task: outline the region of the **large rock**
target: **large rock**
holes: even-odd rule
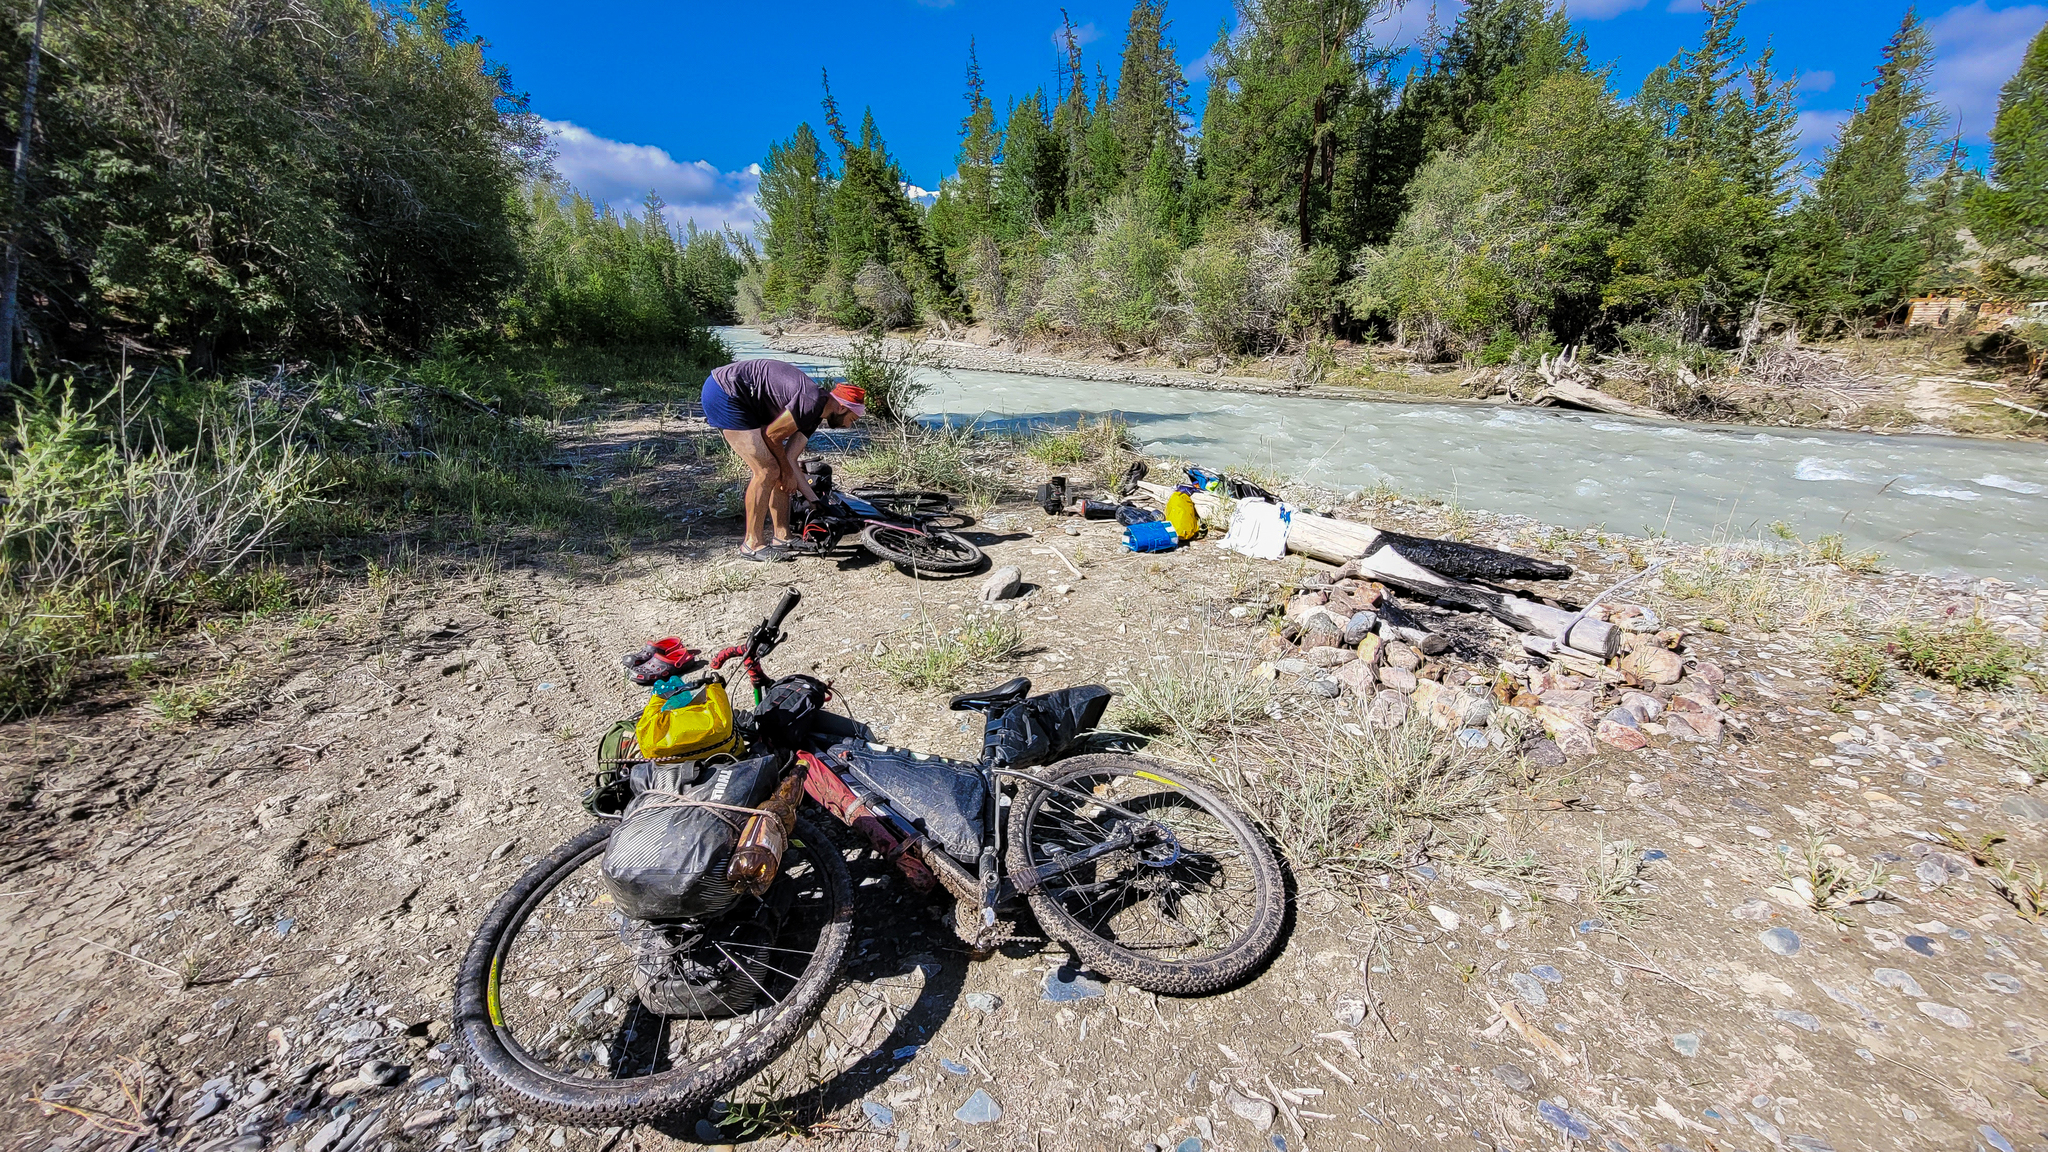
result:
[[[1647,747],[1647,740],[1639,729],[1610,720],[1602,720],[1597,729],[1597,738],[1608,745],[1625,750],[1640,750]]]
[[[1357,642],[1356,648],[1361,661],[1369,665],[1377,664],[1381,657],[1384,640],[1376,635],[1368,635]]]
[[[1283,615],[1288,619],[1304,624],[1312,615],[1323,614],[1323,607],[1327,599],[1326,595],[1319,592],[1296,595],[1286,602]]]
[[[1326,668],[1335,668],[1354,662],[1358,659],[1356,652],[1349,648],[1338,646],[1321,646],[1305,649],[1302,656],[1310,665]]]
[[[1369,726],[1384,730],[1398,727],[1407,720],[1411,707],[1408,697],[1389,689],[1382,689],[1375,694],[1365,713],[1364,720]]]
[[[1361,645],[1363,641],[1373,634],[1378,625],[1379,620],[1376,612],[1361,610],[1352,614],[1346,622],[1343,633],[1345,642],[1350,645]]]
[[[991,603],[1015,598],[1020,594],[1023,584],[1023,574],[1018,566],[1005,566],[992,571],[980,588],[980,601]]]
[[[1378,670],[1378,681],[1387,688],[1405,694],[1414,692],[1419,682],[1413,672],[1391,667],[1384,667]]]
[[[1362,699],[1372,696],[1374,684],[1374,671],[1371,665],[1361,661],[1354,660],[1337,668],[1334,677],[1349,693]]]
[[[1385,661],[1389,666],[1412,672],[1420,668],[1422,664],[1422,656],[1411,646],[1401,641],[1390,641],[1385,644],[1382,650]]]
[[[1647,646],[1640,646],[1622,657],[1618,665],[1620,671],[1638,683],[1657,685],[1677,683],[1684,673],[1683,657],[1666,649]]]

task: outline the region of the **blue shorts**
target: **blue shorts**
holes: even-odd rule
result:
[[[714,428],[724,430],[751,430],[761,426],[749,421],[735,401],[713,377],[707,377],[701,395],[701,403],[707,422]]]

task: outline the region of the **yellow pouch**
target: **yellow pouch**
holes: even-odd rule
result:
[[[695,695],[689,703],[668,709],[669,698],[652,696],[635,726],[635,736],[640,756],[652,760],[694,759],[722,753],[738,755],[740,743],[734,724],[733,710],[724,683],[714,677],[698,687],[685,689]]]
[[[1169,497],[1165,507],[1165,518],[1172,525],[1181,541],[1185,542],[1195,537],[1199,530],[1199,521],[1192,499],[1188,494],[1176,491]]]

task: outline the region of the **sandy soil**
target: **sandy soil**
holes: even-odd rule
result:
[[[1256,980],[1223,996],[1176,1001],[1117,986],[1057,1001],[1046,990],[1073,977],[1060,948],[1028,941],[972,963],[946,928],[947,911],[860,863],[860,917],[847,984],[824,1009],[830,1037],[867,1056],[815,1085],[809,1134],[763,1137],[759,1147],[1128,1149],[1478,1148],[1891,1149],[2048,1148],[2044,933],[1992,890],[1992,870],[1938,839],[2005,834],[2004,857],[2042,860],[2048,807],[2010,753],[2033,699],[1902,685],[1881,698],[1842,706],[1830,694],[1808,636],[1740,627],[1687,642],[1727,671],[1727,704],[1749,727],[1726,742],[1612,750],[1500,790],[1429,858],[1355,879],[1300,866],[1284,949]],[[930,692],[898,688],[874,666],[873,650],[976,613],[974,580],[918,583],[883,563],[812,558],[772,571],[728,562],[737,524],[704,513],[730,484],[647,422],[620,419],[583,431],[592,482],[635,485],[673,515],[676,537],[658,546],[434,557],[291,618],[210,633],[182,651],[190,675],[232,676],[233,700],[196,724],[163,724],[116,688],[70,711],[0,732],[7,809],[0,855],[0,1080],[11,1103],[0,1129],[21,1150],[657,1149],[711,1134],[687,1117],[661,1130],[581,1132],[534,1124],[475,1090],[446,1045],[453,969],[484,909],[529,862],[588,823],[577,801],[597,734],[641,700],[616,673],[618,654],[656,634],[721,643],[766,613],[785,579],[807,593],[775,666],[833,677],[854,712],[897,744],[970,754],[978,733]],[[1024,653],[974,679],[1030,674],[1041,686],[1126,679],[1151,661],[1255,650],[1285,568],[1228,558],[1207,540],[1166,558],[1124,554],[1098,525],[1073,538],[1028,505],[999,504],[968,531],[1035,586],[1020,608]],[[1885,897],[1824,916],[1770,894],[1813,838],[1857,870],[1889,861]],[[1872,575],[1844,586],[1925,607],[1982,605],[2006,626],[2037,638],[2047,600],[2001,586]],[[1632,570],[1622,542],[1481,517],[1474,540],[1534,545],[1585,570],[1567,599]],[[1355,701],[1321,701],[1279,684],[1271,721],[1204,770],[1225,777]],[[1584,871],[1624,840],[1642,867],[1635,911],[1594,899]],[[1445,509],[1393,504],[1380,521],[1424,533],[1446,530]],[[1520,868],[1478,867],[1454,845],[1478,833]],[[611,461],[645,442],[658,452],[651,470],[613,473]],[[1001,1118],[973,1126],[955,1114],[982,1090]],[[1670,624],[1694,624],[1684,604],[1658,603]]]

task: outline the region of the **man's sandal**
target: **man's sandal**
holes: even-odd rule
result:
[[[741,547],[737,552],[742,559],[759,562],[786,562],[793,561],[794,557],[784,545],[770,544],[751,550]]]

